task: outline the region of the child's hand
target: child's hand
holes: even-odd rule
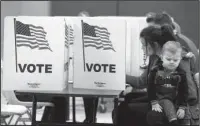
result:
[[[178,119],[183,119],[185,115],[185,110],[183,109],[178,109],[177,114]]]
[[[152,104],[152,109],[153,111],[162,112],[162,108],[158,103],[153,105]]]

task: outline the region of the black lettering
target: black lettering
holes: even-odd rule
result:
[[[18,64],[19,68],[22,73],[25,71],[27,64],[25,64],[24,63],[23,68],[22,68],[21,64]]]
[[[93,65],[93,64],[90,65],[90,67],[88,63],[86,63],[86,67],[89,72],[91,72]]]
[[[45,67],[45,73],[52,73],[52,64],[46,64]]]
[[[107,64],[102,64],[103,70],[103,72],[106,72],[106,67],[109,65]]]
[[[111,73],[115,73],[116,71],[115,70],[115,66],[117,65],[113,64],[110,64],[109,71]]]
[[[27,70],[30,74],[31,73],[35,72],[36,68],[34,64],[29,64],[27,68]],[[32,66],[32,70],[31,68]]]
[[[36,67],[37,65],[39,69],[39,73],[43,72],[42,71],[42,66],[43,68],[44,64],[36,64]]]
[[[97,72],[101,71],[101,66],[99,64],[95,64],[94,67],[94,71]]]

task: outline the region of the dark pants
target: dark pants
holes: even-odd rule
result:
[[[174,103],[170,100],[166,99],[162,99],[158,101],[160,102],[159,103],[163,109],[163,111],[168,121],[171,122],[172,119],[176,119],[177,121],[176,107],[175,109]]]
[[[65,97],[54,97],[51,102],[54,104],[54,107],[45,107],[45,108],[41,121],[44,122],[48,122],[61,123],[65,123],[67,119],[67,108],[66,104],[67,106],[67,101]]]
[[[98,102],[98,98],[96,97],[89,97],[85,98],[83,97],[85,112],[86,120],[95,120],[97,112]]]
[[[161,126],[168,125],[168,121],[167,123],[166,118],[163,112],[158,112],[150,110],[147,114],[146,118],[148,125],[153,126],[158,126],[163,125]]]
[[[163,124],[163,120],[164,116],[163,113],[158,113],[152,112],[150,111],[149,113],[150,107],[148,101],[147,96],[143,95],[141,98],[138,94],[138,97],[134,97],[133,99],[128,99],[131,98],[130,96],[127,100],[125,97],[125,101],[121,102],[119,106],[113,110],[112,115],[113,122],[118,126],[149,126],[147,122],[147,113],[149,116],[149,120],[153,122],[151,123],[158,124]],[[129,94],[129,97],[130,95],[134,96],[134,92],[133,94]]]

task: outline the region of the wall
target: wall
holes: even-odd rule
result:
[[[175,21],[177,21],[179,25],[180,25],[183,33],[184,34],[188,37],[195,42],[196,46],[199,47],[199,38],[198,40],[199,34],[199,10],[199,2],[197,1],[147,1],[120,1],[119,8],[119,15],[128,16],[140,16],[144,15],[149,12],[160,12],[165,11],[174,17]]]
[[[106,16],[111,15],[109,16],[116,15],[116,1],[52,1],[51,14],[54,16],[77,16],[79,12],[84,10],[89,12],[90,14],[90,16],[95,16],[102,15]]]
[[[123,16],[144,16],[146,13],[151,12],[160,12],[165,11],[167,12],[174,17],[174,18],[180,25],[183,33],[195,42],[195,43],[199,48],[199,38],[198,40],[199,32],[199,28],[198,30],[199,22],[199,6],[198,1],[117,1],[66,1],[52,1],[51,8],[51,14],[54,16],[77,16],[80,11],[85,10],[89,12],[90,12],[91,16],[114,16],[118,14],[118,15]]]

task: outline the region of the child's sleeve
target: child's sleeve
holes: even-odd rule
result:
[[[149,101],[150,101],[152,105],[158,103],[158,101],[156,99],[156,88],[155,83],[156,73],[157,71],[156,70],[152,70],[151,72],[150,70],[150,73],[148,77],[148,84],[147,82],[148,86],[148,91],[147,89],[148,95]]]
[[[185,109],[187,105],[188,88],[187,81],[186,79],[186,75],[184,74],[181,75],[181,80],[178,87],[177,103],[177,105],[180,107],[178,108]]]

